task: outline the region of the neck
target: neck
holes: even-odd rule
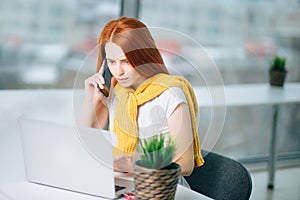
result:
[[[130,89],[131,87],[134,91],[135,90],[146,80],[148,79],[143,77],[137,80],[136,81],[135,83],[130,86]]]

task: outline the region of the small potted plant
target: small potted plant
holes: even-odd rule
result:
[[[287,71],[285,67],[286,61],[286,59],[282,57],[278,56],[275,56],[272,60],[272,61],[269,73],[270,74],[270,78],[269,82],[271,86],[274,86],[283,87],[284,84]]]
[[[181,171],[180,166],[176,163],[172,162],[176,149],[174,144],[172,140],[166,140],[164,134],[160,134],[154,136],[149,139],[140,140],[138,150],[139,148],[140,160],[136,161],[134,169],[134,175],[135,195],[136,199],[174,199],[179,177]]]

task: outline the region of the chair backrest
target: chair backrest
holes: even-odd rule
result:
[[[211,152],[202,151],[203,155],[207,155],[204,158],[205,162],[203,166],[195,168],[193,172],[190,176],[185,177],[191,188],[191,189],[211,198],[218,200],[218,199],[229,200],[248,200],[250,197],[252,189],[252,182],[251,177],[249,173],[245,167],[238,162],[234,160],[224,156]]]

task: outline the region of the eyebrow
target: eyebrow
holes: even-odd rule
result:
[[[115,59],[110,58],[106,58],[106,59],[111,61],[115,61]],[[127,61],[129,59],[125,58],[123,59],[119,60],[121,61]],[[116,60],[118,60],[117,58]]]

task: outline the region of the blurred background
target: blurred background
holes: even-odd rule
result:
[[[153,1],[147,0],[68,0],[64,1],[56,0],[41,1],[37,0],[0,0],[0,89],[5,90],[34,89],[48,89],[73,88],[76,75],[84,77],[88,76],[95,72],[95,68],[93,64],[79,71],[82,64],[94,57],[87,57],[96,46],[99,34],[104,24],[111,19],[124,15],[138,18],[150,27],[158,27],[178,31],[196,42],[192,45],[184,40],[163,36],[156,42],[161,48],[172,49],[179,55],[184,54],[184,58],[163,53],[166,63],[188,79],[194,85],[201,85],[194,70],[204,70],[206,78],[216,85],[220,84],[210,72],[210,68],[202,62],[199,50],[195,43],[199,44],[216,65],[225,85],[242,84],[267,83],[271,58],[276,55],[284,56],[287,61],[287,82],[300,82],[300,0],[217,0],[213,1],[197,0],[182,1],[178,0]],[[221,136],[213,150],[237,159],[245,163],[259,163],[264,167],[266,164],[271,127],[271,106],[249,106],[251,107],[227,108],[225,125]],[[281,105],[279,119],[279,160],[284,164],[299,163],[300,153],[300,104]],[[209,124],[210,118],[203,109],[201,113],[201,125]],[[197,69],[185,61],[193,62]]]

